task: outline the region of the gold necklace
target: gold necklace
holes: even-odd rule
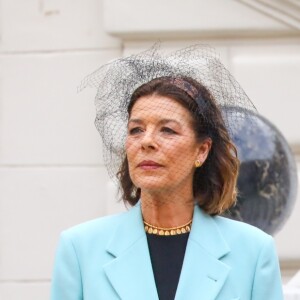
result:
[[[155,226],[148,223],[144,221],[144,224],[145,232],[149,234],[161,235],[162,236],[177,235],[186,233],[191,231],[192,220],[190,220],[190,221],[183,225],[177,227],[165,228]]]

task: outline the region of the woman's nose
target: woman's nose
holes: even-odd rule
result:
[[[143,149],[155,149],[156,147],[156,145],[154,133],[149,131],[150,132],[145,132],[145,133],[141,141],[141,145]]]

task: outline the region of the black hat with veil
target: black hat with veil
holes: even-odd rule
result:
[[[256,111],[255,107],[239,84],[221,62],[218,56],[210,46],[198,44],[170,53],[164,53],[160,48],[160,44],[156,44],[149,49],[143,52],[123,58],[116,59],[102,66],[83,80],[79,88],[81,90],[88,86],[97,88],[97,93],[95,98],[96,114],[95,125],[102,138],[104,149],[103,148],[104,162],[110,176],[113,180],[117,179],[116,175],[126,155],[124,146],[127,133],[128,112],[127,108],[133,93],[140,86],[154,79],[163,77],[174,78],[181,78],[188,77],[199,82],[208,89],[222,113],[225,125],[229,135],[235,131],[235,124],[238,124],[237,120],[241,118],[245,118],[245,114]],[[228,113],[227,107],[235,107],[235,113]],[[197,104],[201,102],[196,99]],[[198,95],[201,101],[201,95]]]

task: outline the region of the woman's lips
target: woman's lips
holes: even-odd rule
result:
[[[144,170],[152,170],[157,169],[163,166],[153,161],[149,160],[144,160],[146,161],[142,161],[139,165],[138,163],[138,167],[139,167]]]

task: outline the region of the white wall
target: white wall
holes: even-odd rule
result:
[[[0,81],[0,300],[17,299],[48,299],[49,290],[54,254],[59,234],[62,230],[82,221],[100,216],[106,213],[105,201],[108,191],[104,183],[108,181],[101,157],[101,142],[93,123],[95,114],[93,105],[94,91],[86,90],[77,94],[77,87],[83,77],[108,60],[121,55],[121,44],[119,39],[110,37],[104,32],[102,18],[102,2],[97,0],[73,1],[1,0]]]
[[[95,91],[87,89],[78,94],[77,87],[83,77],[108,60],[144,49],[156,41],[161,29],[166,48],[176,48],[198,41],[207,42],[216,46],[224,62],[241,83],[260,111],[272,121],[284,134],[295,150],[300,145],[297,117],[300,106],[299,96],[300,50],[300,37],[274,37],[275,32],[282,34],[289,31],[283,26],[249,11],[245,11],[245,7],[231,3],[240,13],[238,19],[229,21],[221,17],[216,27],[214,22],[205,29],[205,34],[195,37],[195,29],[199,34],[203,25],[200,21],[187,24],[188,13],[181,23],[186,27],[177,35],[173,25],[166,23],[164,18],[157,19],[154,28],[151,18],[141,19],[129,18],[139,15],[136,0],[116,1],[86,0],[41,0],[0,0],[0,199],[0,300],[48,299],[50,280],[56,244],[59,234],[63,229],[86,220],[124,209],[115,202],[115,188],[109,181],[102,161],[100,138],[94,127],[94,110],[93,99]],[[300,248],[299,239],[295,239],[295,227],[299,228],[300,200],[288,223],[276,239],[281,260],[300,260]],[[265,40],[259,37],[245,38],[241,36],[248,29],[254,37],[259,27],[272,34]],[[207,11],[224,2],[215,0],[207,7]],[[180,1],[173,1],[172,9],[180,8]],[[245,12],[248,23],[240,20]],[[222,33],[223,24],[227,24],[226,31]],[[126,9],[126,14],[122,14],[121,5]],[[253,16],[257,17],[260,22],[253,22]],[[286,108],[282,113],[282,100]],[[224,10],[219,7],[219,15]],[[168,29],[172,40],[168,38]],[[154,2],[150,9],[155,9]]]

